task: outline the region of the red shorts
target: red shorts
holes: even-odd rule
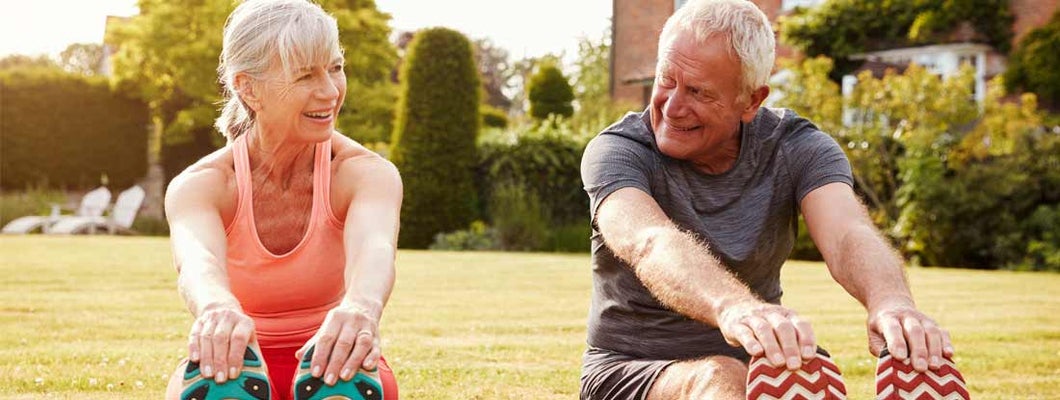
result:
[[[269,380],[273,390],[272,398],[276,400],[292,400],[292,388],[294,377],[298,369],[299,360],[294,355],[300,347],[291,347],[289,348],[261,348],[262,354],[268,370]],[[398,389],[393,372],[385,360],[381,357],[378,364],[379,373],[384,395],[384,400],[398,400]]]

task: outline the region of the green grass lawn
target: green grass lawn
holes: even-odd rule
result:
[[[184,342],[191,319],[177,293],[167,240],[160,238],[98,237],[0,237],[0,399],[159,399],[169,375],[185,351]],[[398,262],[398,281],[383,322],[385,354],[395,369],[404,399],[576,399],[590,287],[588,255],[567,255],[401,251]],[[908,271],[918,304],[952,332],[958,354],[957,359],[975,399],[1060,399],[1060,274],[992,272],[914,268]],[[812,320],[820,342],[830,350],[843,370],[851,399],[873,399],[873,360],[866,350],[863,309],[829,278],[823,264],[791,262],[784,271],[785,303]]]

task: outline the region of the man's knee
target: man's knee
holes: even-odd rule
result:
[[[742,399],[745,392],[745,382],[748,370],[746,365],[741,361],[733,358],[722,356],[713,356],[705,359],[676,363],[664,369],[650,389],[648,399]]]

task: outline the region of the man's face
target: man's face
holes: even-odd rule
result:
[[[677,32],[663,43],[656,73],[650,110],[652,127],[660,150],[665,155],[699,164],[717,164],[724,154],[738,154],[740,121],[751,122],[762,99],[756,99],[757,95],[741,97],[742,87],[741,66],[735,55],[730,53],[730,44],[726,37],[713,35],[700,45],[691,33]]]

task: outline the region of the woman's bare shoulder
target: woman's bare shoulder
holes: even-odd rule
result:
[[[229,187],[234,187],[235,178],[234,159],[230,146],[225,146],[203,157],[183,170],[170,182],[167,197],[171,194],[178,195],[190,195],[194,193],[205,194],[224,194]]]
[[[336,172],[351,168],[357,169],[364,168],[394,166],[391,162],[377,153],[365,147],[356,141],[336,132],[332,137],[333,167]]]

